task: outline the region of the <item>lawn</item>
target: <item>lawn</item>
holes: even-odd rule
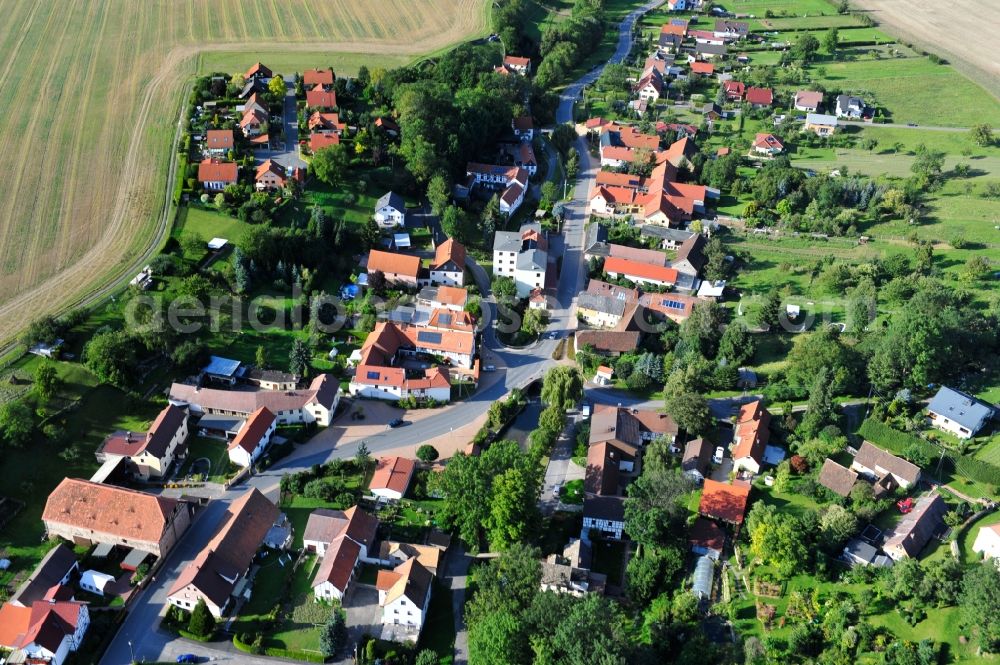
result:
[[[245,233],[252,226],[230,215],[218,211],[210,207],[203,207],[199,205],[182,206],[178,212],[177,221],[171,234],[176,238],[187,236],[195,236],[207,241],[216,237],[226,238],[233,243],[238,243]]]
[[[227,443],[218,439],[195,436],[188,440],[188,455],[178,474],[179,477],[185,477],[193,473],[207,474],[207,482],[223,483],[237,471],[238,467],[229,460]],[[210,466],[206,473],[204,460],[208,460]]]
[[[584,495],[584,482],[580,479],[569,481],[561,488],[561,501],[569,505],[578,505],[583,503]]]
[[[982,555],[973,551],[973,546],[981,528],[1000,523],[1000,513],[993,512],[985,515],[977,520],[967,525],[962,532],[958,540],[960,554],[964,563],[971,563],[980,560]]]
[[[360,66],[366,66],[370,69],[380,68],[389,69],[404,66],[413,60],[412,56],[387,54],[355,53],[333,51],[287,50],[259,49],[255,51],[207,51],[200,54],[198,60],[198,74],[205,74],[217,72],[233,73],[245,71],[251,62],[261,61],[268,65],[273,71],[284,75],[301,72],[307,69],[331,67],[338,77],[356,75]]]

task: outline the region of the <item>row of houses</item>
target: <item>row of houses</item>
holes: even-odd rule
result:
[[[368,279],[376,272],[381,273],[390,284],[406,288],[441,285],[464,287],[467,252],[465,246],[456,240],[449,238],[436,245],[434,257],[425,268],[419,255],[371,249],[367,257],[366,268]]]

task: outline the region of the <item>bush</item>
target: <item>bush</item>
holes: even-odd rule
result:
[[[417,458],[426,463],[430,463],[439,458],[439,452],[432,445],[424,444],[419,447],[416,453]]]
[[[200,599],[192,611],[188,626],[188,631],[195,636],[205,638],[209,637],[214,633],[216,625],[214,616],[210,613],[204,600]]]

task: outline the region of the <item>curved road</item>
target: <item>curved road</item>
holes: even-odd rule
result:
[[[491,326],[483,332],[483,364],[496,364],[498,372],[484,375],[479,391],[469,398],[445,408],[433,417],[422,419],[404,428],[393,430],[368,438],[366,444],[373,455],[401,446],[447,434],[456,426],[471,422],[487,411],[490,405],[515,387],[523,387],[542,376],[547,369],[557,363],[551,358],[559,339],[571,335],[577,324],[572,310],[576,296],[585,280],[585,263],[583,259],[584,224],[587,218],[587,197],[599,166],[590,156],[585,139],[579,139],[581,176],[575,188],[573,200],[567,206],[564,226],[565,252],[555,302],[550,304],[549,334],[555,331],[557,339],[545,338],[528,349],[511,349],[498,344]],[[121,628],[101,660],[102,665],[124,665],[134,656],[138,660],[155,661],[191,651],[214,660],[252,664],[273,664],[275,660],[178,640],[158,630],[160,613],[165,609],[167,591],[182,570],[215,534],[219,522],[232,501],[253,486],[276,500],[280,477],[332,459],[354,457],[358,446],[351,444],[340,447],[332,446],[317,453],[287,458],[239,486],[224,492],[201,510],[195,522],[163,563],[153,583],[135,600]],[[603,64],[564,89],[556,115],[557,123],[572,122],[574,105],[584,87],[594,82],[603,70]],[[632,41],[631,33],[639,17],[665,0],[654,0],[631,12],[619,25],[619,44],[609,62],[621,62],[629,53]],[[483,293],[489,294],[487,274],[478,265],[470,267]],[[495,319],[496,308],[491,299],[484,299],[484,318]],[[466,662],[465,653],[458,653],[455,663],[460,665]]]

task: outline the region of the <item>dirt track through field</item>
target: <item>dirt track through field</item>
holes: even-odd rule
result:
[[[0,207],[0,343],[10,339],[35,316],[64,309],[88,294],[124,276],[162,234],[162,213],[167,166],[185,85],[195,72],[198,54],[205,51],[282,51],[383,54],[419,57],[485,30],[484,0],[385,0],[377,4],[340,1],[290,0],[277,4],[268,1],[224,0],[177,3],[167,0],[71,0],[57,6],[44,0],[18,0],[6,8],[6,21],[0,31],[0,52],[7,56],[0,72],[0,89],[5,90],[5,113],[0,116],[0,151],[7,157],[9,187],[4,205]]]
[[[993,95],[1000,98],[1000,3],[996,0],[955,0],[939,5],[923,0],[853,0],[852,4],[868,11],[888,32],[913,42],[932,53],[942,56],[958,69],[984,87]]]

